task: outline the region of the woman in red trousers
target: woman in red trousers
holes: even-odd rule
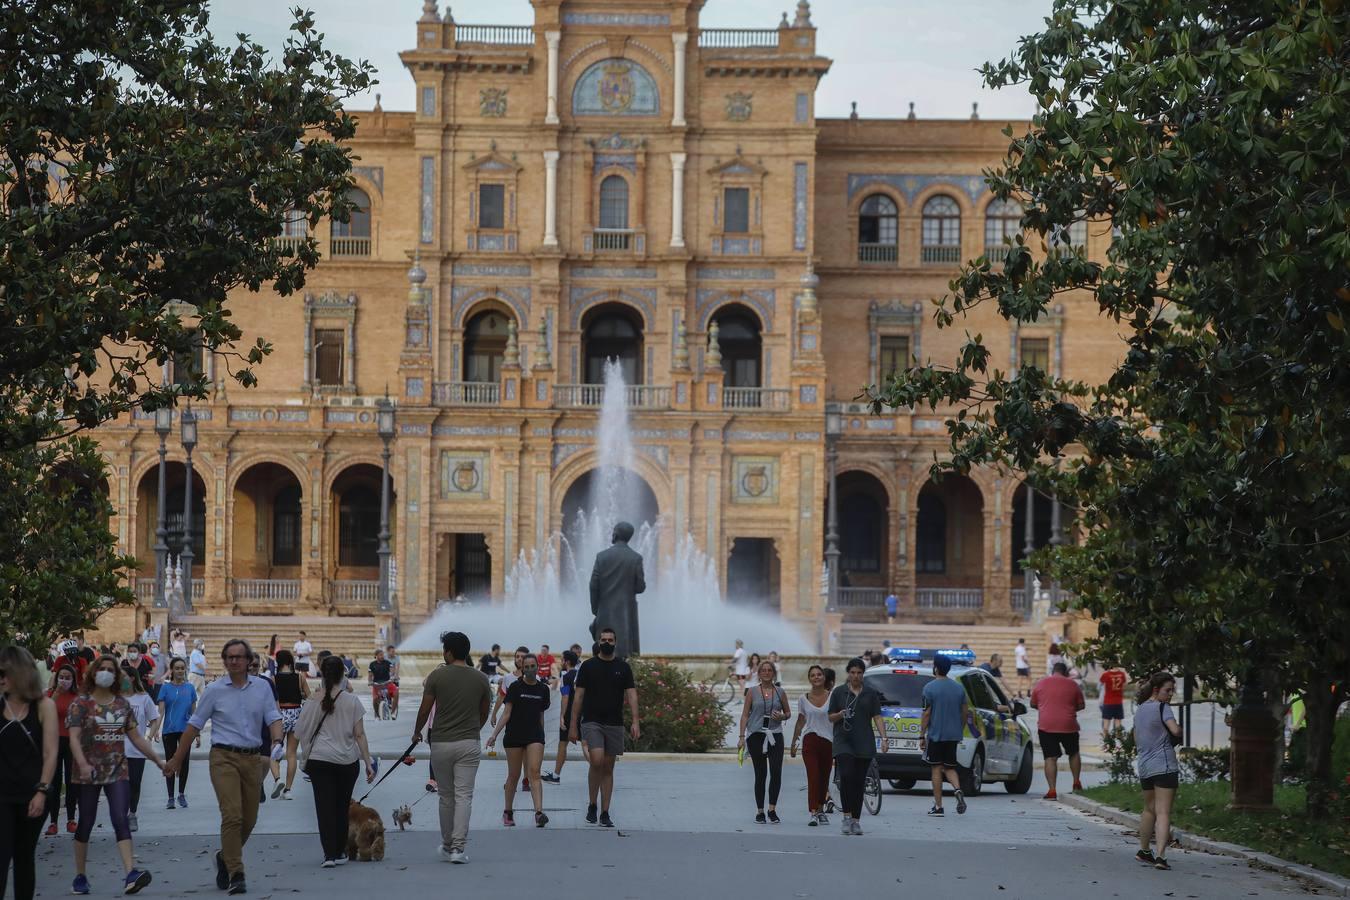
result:
[[[796,757],[800,739],[808,782],[808,808],[810,817],[808,826],[827,826],[828,820],[824,810],[827,796],[833,757],[832,741],[834,728],[827,715],[833,680],[820,665],[812,665],[807,672],[811,688],[799,699],[797,720],[790,749],[791,756]]]

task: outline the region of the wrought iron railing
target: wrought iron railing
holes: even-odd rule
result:
[[[783,410],[789,408],[790,394],[789,388],[737,387],[724,386],[722,390],[722,400],[724,409],[754,409]]]
[[[369,236],[360,237],[352,236],[333,236],[330,240],[330,257],[367,257],[371,255],[372,240]]]
[[[602,404],[605,386],[596,384],[556,384],[553,391],[554,405],[561,408],[597,408]],[[666,386],[629,385],[625,387],[627,406],[636,409],[664,409],[670,406],[670,388]]]
[[[778,29],[761,29],[729,28],[727,29],[705,29],[700,32],[698,38],[698,47],[703,48],[723,49],[728,48],[778,48]]]
[[[917,609],[980,609],[983,605],[983,589],[943,588],[918,588],[915,597]]]
[[[500,383],[496,382],[444,382],[433,384],[433,402],[438,405],[457,406],[489,407],[499,405],[501,396]]]
[[[454,28],[454,39],[456,44],[477,43],[494,45],[527,46],[535,43],[532,26],[501,25],[456,24]]]
[[[232,583],[232,598],[234,602],[249,601],[295,601],[299,599],[301,583],[299,579],[255,579],[233,578]]]
[[[860,243],[858,247],[858,261],[864,263],[895,263],[898,258],[898,245],[891,243]]]
[[[921,247],[921,262],[928,264],[956,263],[960,261],[960,245],[930,245]]]

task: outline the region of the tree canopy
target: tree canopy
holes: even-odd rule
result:
[[[108,0],[86,3],[21,0],[0,5],[0,457],[0,508],[31,514],[5,518],[2,527],[9,559],[0,583],[8,626],[44,641],[45,620],[15,621],[10,614],[35,609],[58,590],[90,614],[130,596],[115,585],[118,565],[103,509],[101,526],[59,514],[62,492],[47,489],[54,477],[94,483],[102,478],[102,460],[90,444],[68,438],[139,407],[148,410],[209,394],[205,373],[197,371],[164,384],[160,366],[194,352],[214,353],[242,386],[254,384],[253,369],[271,349],[264,339],[244,348],[225,299],[236,288],[293,294],[319,258],[312,236],[297,249],[276,243],[285,223],[348,217],[351,155],[343,143],[356,129],[341,101],[371,85],[371,68],[326,50],[311,14],[296,8],[285,44],[275,57],[242,34],[230,45],[217,42],[209,30],[206,0]],[[56,564],[61,553],[79,557],[86,579]]]
[[[1308,700],[1309,768],[1325,790],[1331,721],[1350,675],[1350,339],[1344,326],[1350,315],[1350,172],[1345,155],[1350,126],[1350,7],[1337,0],[1285,3],[1268,0],[1057,0],[1041,32],[1024,39],[1012,57],[982,69],[989,87],[1023,86],[1040,104],[1028,131],[1012,137],[1006,161],[987,175],[994,194],[1024,203],[1023,229],[1001,265],[982,258],[966,265],[935,312],[939,326],[950,327],[976,305],[993,303],[1010,322],[1035,323],[1058,303],[1117,322],[1126,339],[1118,361],[1100,384],[1071,383],[1029,366],[1001,372],[979,334],[968,338],[953,364],[918,366],[869,392],[875,409],[916,405],[957,409],[948,423],[952,454],[939,467],[959,471],[982,463],[1024,470],[1077,510],[1085,539],[1041,559],[1101,624],[1090,651],[1142,674],[1168,666],[1218,683],[1266,673]],[[1105,260],[1090,258],[1063,241],[1075,221],[1112,235]],[[1326,792],[1309,790],[1310,809],[1317,811]]]

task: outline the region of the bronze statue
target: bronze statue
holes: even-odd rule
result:
[[[631,549],[628,544],[634,533],[633,525],[621,521],[616,524],[612,533],[612,546],[596,555],[590,579],[590,593],[591,607],[594,618],[589,629],[594,640],[601,628],[613,628],[617,637],[617,655],[628,656],[640,654],[638,607],[636,595],[645,591],[642,555]]]

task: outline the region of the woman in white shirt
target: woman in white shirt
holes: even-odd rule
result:
[[[821,665],[813,665],[807,670],[811,689],[799,699],[797,720],[790,749],[791,754],[795,759],[800,739],[805,735],[802,750],[808,778],[809,826],[829,825],[824,810],[833,759],[833,726],[828,717],[829,697],[834,685]]]
[[[156,702],[151,696],[139,670],[124,663],[122,667],[123,694],[134,710],[137,728],[147,740],[157,742],[159,738],[160,716]],[[133,832],[138,830],[137,814],[146,761],[146,757],[135,745],[129,737],[124,737],[124,751],[128,766],[129,786],[128,828]]]
[[[375,772],[362,722],[366,710],[361,701],[344,687],[345,669],[340,657],[328,656],[320,664],[323,690],[305,702],[295,729],[305,760],[304,770],[311,779],[319,833],[324,855],[323,868],[330,868],[347,862],[348,812],[359,770],[358,761],[364,761],[367,783],[374,781]]]

